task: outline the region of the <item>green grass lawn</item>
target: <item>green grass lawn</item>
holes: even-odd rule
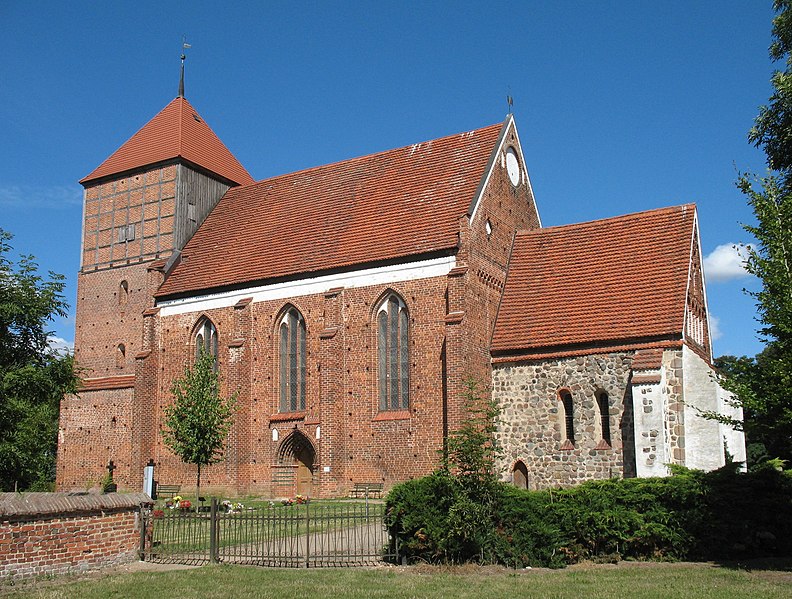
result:
[[[623,563],[618,565],[578,566],[562,570],[508,570],[503,568],[466,566],[456,568],[423,566],[403,568],[292,570],[234,566],[207,566],[188,570],[149,572],[131,572],[107,571],[82,577],[61,577],[24,582],[16,586],[0,586],[0,595],[15,597],[146,598],[155,597],[212,599],[217,598],[278,598],[293,597],[301,599],[334,597],[365,598],[390,597],[397,598],[444,597],[456,599],[491,597],[591,598],[711,598],[716,599],[743,598],[792,598],[792,572],[786,563],[786,570],[741,570],[705,564]]]

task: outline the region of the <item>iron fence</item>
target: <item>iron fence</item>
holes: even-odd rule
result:
[[[226,513],[220,509],[214,498],[208,512],[173,510],[142,510],[140,558],[149,561],[195,564],[216,562],[283,567],[324,567],[365,565],[385,560],[398,561],[398,548],[386,529],[384,519],[384,505],[379,502],[337,502],[284,505],[276,503],[261,507]]]

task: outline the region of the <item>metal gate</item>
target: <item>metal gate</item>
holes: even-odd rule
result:
[[[197,564],[215,562],[284,567],[322,567],[367,565],[385,560],[398,562],[398,550],[387,531],[384,522],[384,504],[380,502],[335,502],[288,505],[273,503],[267,506],[228,513],[222,512],[215,499],[207,512],[141,509],[140,558],[146,561]]]

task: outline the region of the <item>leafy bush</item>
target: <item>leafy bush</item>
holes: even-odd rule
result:
[[[559,527],[546,517],[553,498],[549,491],[535,492],[524,491],[508,485],[503,485],[497,531],[499,541],[496,547],[495,556],[497,562],[515,567],[563,567],[569,560],[562,549],[566,541]]]
[[[389,525],[400,541],[400,553],[415,561],[445,562],[474,561],[508,565],[558,567],[585,559],[598,560],[608,559],[668,560],[687,559],[715,560],[792,555],[792,476],[770,469],[747,473],[739,473],[732,464],[710,473],[675,468],[673,477],[595,481],[565,490],[523,491],[501,483],[492,487],[493,500],[477,503],[458,478],[443,472],[399,485],[387,497]]]
[[[432,562],[439,561],[454,561],[454,553],[449,546],[449,513],[452,505],[456,502],[459,491],[458,481],[446,473],[440,472],[418,479],[409,481],[395,486],[387,497],[386,522],[392,535],[398,538],[400,553],[411,558],[417,558]]]

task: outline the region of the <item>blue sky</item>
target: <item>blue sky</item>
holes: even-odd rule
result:
[[[765,172],[764,156],[745,141],[758,107],[769,97],[771,2],[754,1],[446,2],[83,2],[1,2],[0,71],[0,226],[14,234],[14,250],[35,255],[43,269],[68,275],[67,299],[75,304],[81,228],[81,179],[177,95],[181,35],[189,41],[185,95],[256,180],[501,122],[507,111],[506,94],[514,96],[514,112],[543,225],[583,221],[694,201],[699,209],[703,253],[710,256],[708,279],[709,309],[719,332],[714,342],[715,354],[755,354],[758,350],[754,303],[741,289],[757,287],[754,279],[729,275],[731,244],[751,241],[739,225],[754,220],[735,184],[738,171]],[[70,343],[74,336],[73,317],[53,322],[54,334]]]

